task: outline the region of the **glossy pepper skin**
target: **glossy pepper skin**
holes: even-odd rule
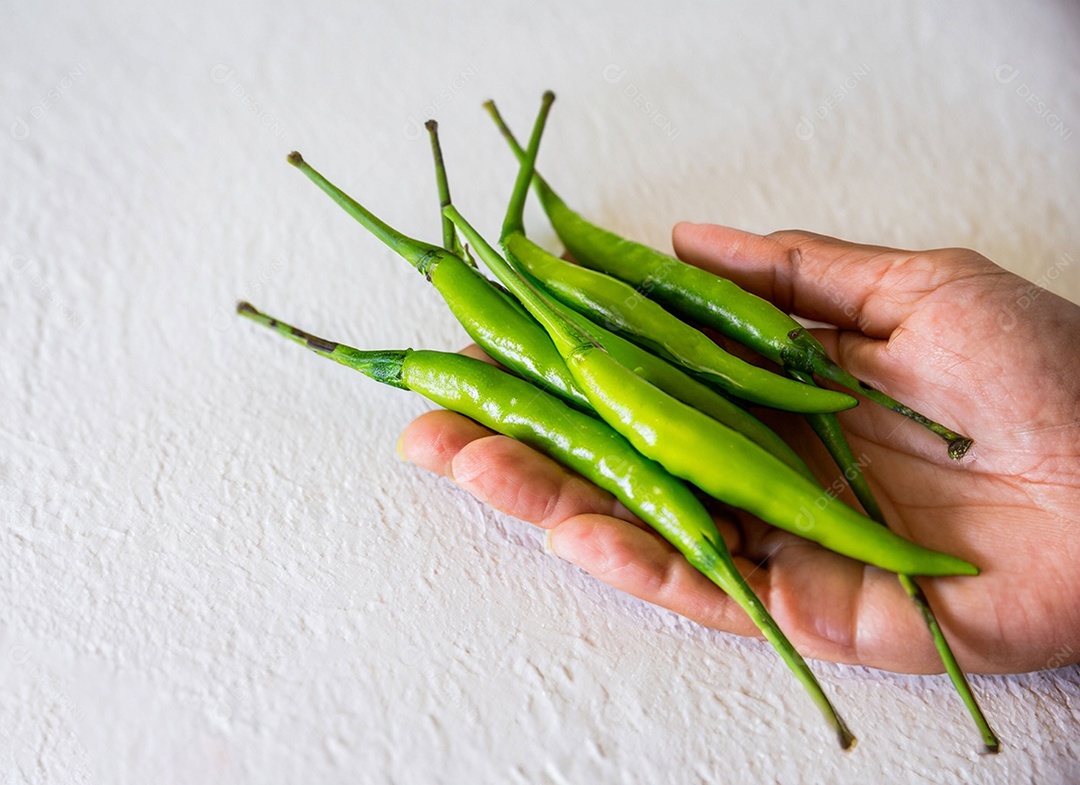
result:
[[[239,303],[237,312],[320,354],[386,384],[416,392],[447,409],[463,414],[496,431],[529,445],[604,488],[673,545],[695,567],[727,593],[747,612],[807,689],[813,701],[830,720],[842,748],[854,746],[855,738],[828,700],[812,672],[739,573],[709,513],[689,489],[660,466],[637,452],[624,438],[601,421],[577,411],[526,382],[478,360],[455,354],[415,350],[367,352],[324,340],[261,313],[247,303]]]
[[[824,348],[801,324],[766,300],[744,290],[732,282],[642,244],[631,241],[589,222],[568,206],[539,174],[534,172],[532,183],[557,234],[578,263],[621,279],[676,313],[740,342],[787,369],[822,376],[921,424],[946,442],[950,457],[959,461],[974,443],[971,438],[952,430],[859,380],[830,358]],[[490,100],[485,106],[520,162],[526,154]]]
[[[771,524],[814,541],[831,550],[898,573],[934,576],[978,574],[977,568],[959,558],[920,546],[873,522],[735,432],[718,426],[712,419],[675,400],[662,400],[651,387],[600,349],[588,347],[564,359],[598,414],[631,442],[639,451],[659,462],[670,472],[691,482],[714,497],[749,512]]]
[[[786,443],[761,421],[717,391],[695,379],[678,366],[659,357],[599,325],[584,314],[566,308],[564,315],[576,329],[589,336],[594,336],[619,362],[668,394],[708,415],[720,423],[737,431],[816,483],[816,479],[804,462]],[[549,255],[525,237],[524,208],[528,193],[529,173],[534,171],[535,153],[524,160],[507,207],[500,238],[509,259],[517,260],[513,253],[516,248],[522,254]],[[541,111],[540,130],[536,135],[538,146],[543,121],[554,97],[547,93]],[[521,275],[542,291],[544,286],[522,265]],[[451,205],[446,201],[442,218],[447,219],[445,208]]]
[[[857,400],[848,395],[787,379],[729,354],[707,336],[667,311],[659,304],[642,296],[629,284],[598,271],[569,263],[552,255],[521,234],[515,233],[501,241],[507,254],[538,280],[549,293],[566,305],[596,321],[602,321],[645,347],[693,372],[727,392],[746,401],[783,410],[805,413],[823,413],[840,411],[857,405]]]
[[[678,367],[596,324],[577,312],[567,311],[565,315],[572,324],[586,335],[593,336],[621,364],[666,393],[746,437],[815,483],[816,479],[806,464],[791,447],[770,428],[753,415],[729,400],[712,388],[691,377]]]

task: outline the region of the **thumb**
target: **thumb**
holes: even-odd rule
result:
[[[783,311],[850,330],[858,330],[874,338],[887,338],[914,310],[922,296],[936,284],[934,267],[921,261],[916,253],[868,245],[861,245],[803,231],[782,231],[763,236],[720,225],[680,223],[673,230],[673,245],[678,258],[729,279],[745,289],[774,303]]]

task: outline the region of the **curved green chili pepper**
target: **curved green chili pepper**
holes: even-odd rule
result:
[[[507,255],[538,279],[547,291],[566,305],[629,336],[652,351],[678,364],[736,397],[773,408],[803,413],[835,412],[857,406],[857,400],[848,395],[786,379],[731,355],[699,330],[687,324],[624,282],[592,269],[572,264],[552,255],[516,231],[501,240]]]
[[[585,316],[568,309],[564,314],[571,323],[585,334],[592,336],[620,363],[661,390],[748,438],[816,484],[817,480],[806,464],[791,447],[770,428],[755,416],[730,401],[715,390],[691,377],[678,367],[591,321]]]
[[[985,716],[964,673],[954,655],[925,593],[911,576],[898,574],[899,581],[922,615],[947,673],[982,736],[985,752],[999,753],[1001,743]],[[806,415],[810,425],[829,452],[869,517],[883,526],[887,526],[884,515],[868,483],[865,475],[844,434],[837,417],[832,414]],[[813,382],[811,376],[793,371],[797,378]]]
[[[588,400],[577,387],[546,333],[520,306],[514,299],[495,288],[485,277],[451,252],[405,235],[386,224],[342,191],[302,159],[299,153],[293,152],[287,158],[355,219],[417,269],[435,286],[469,336],[493,358],[582,409],[590,410]]]
[[[767,522],[810,539],[834,551],[891,571],[919,575],[975,575],[979,569],[960,558],[926,549],[879,526],[822,490],[748,439],[668,395],[633,373],[562,317],[562,310],[520,276],[451,205],[443,209],[488,267],[546,329],[578,385],[602,419],[626,437],[639,451],[718,499],[748,511]],[[516,188],[528,187],[539,138],[553,96],[547,95],[534,129],[525,163],[521,167]]]
[[[744,344],[786,368],[817,374],[863,395],[873,401],[918,422],[945,440],[951,457],[959,461],[974,441],[938,423],[859,380],[832,360],[819,342],[795,320],[764,299],[745,291],[730,281],[639,243],[627,240],[589,222],[568,207],[540,175],[534,173],[533,182],[543,207],[561,240],[578,263],[613,275],[693,321],[712,328]],[[492,101],[485,104],[520,162],[526,154],[500,116]]]
[[[640,455],[624,438],[603,423],[571,409],[546,393],[485,363],[459,355],[427,351],[367,352],[321,339],[258,312],[246,302],[238,305],[239,313],[320,354],[387,384],[414,391],[446,408],[465,415],[498,432],[528,444],[604,488],[679,550],[686,559],[740,605],[795,673],[836,730],[842,748],[854,746],[856,740],[825,695],[812,672],[739,573],[710,515],[689,489],[658,464]]]

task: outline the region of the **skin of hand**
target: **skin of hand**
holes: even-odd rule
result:
[[[915,542],[968,559],[983,570],[978,577],[919,579],[963,669],[977,673],[1023,672],[1080,663],[1080,334],[1080,307],[1000,268],[974,251],[955,248],[914,252],[860,245],[797,230],[758,235],[716,225],[683,223],[674,228],[674,246],[679,258],[719,274],[799,317],[835,327],[813,330],[832,356],[855,375],[928,416],[975,438],[975,445],[961,463],[949,459],[943,442],[918,424],[867,401],[838,416],[892,528]],[[450,478],[474,496],[504,513],[546,528],[550,550],[616,588],[715,629],[756,637],[759,632],[730,599],[607,493],[529,448],[448,411],[431,411],[409,424],[398,446],[405,459]],[[807,657],[910,673],[936,673],[943,669],[921,616],[892,573],[858,563],[737,511],[717,507],[717,521],[737,564],[796,647]],[[857,507],[838,469],[801,418],[774,412],[758,412],[807,460],[825,488]]]

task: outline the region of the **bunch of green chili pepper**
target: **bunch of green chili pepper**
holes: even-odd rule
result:
[[[534,173],[533,183],[542,205],[558,235],[576,262],[586,267],[605,272],[636,287],[670,308],[701,325],[710,327],[750,348],[785,368],[822,376],[918,422],[945,440],[951,457],[959,461],[973,444],[971,439],[936,422],[857,379],[829,357],[824,348],[802,325],[767,301],[742,289],[732,282],[644,245],[620,237],[587,221],[567,205],[538,173]],[[499,114],[493,102],[489,101],[485,106],[519,159],[524,160],[525,153]]]
[[[442,247],[413,239],[390,227],[323,177],[295,152],[288,159],[344,209],[431,282],[469,335],[507,371],[462,356],[428,351],[363,351],[321,339],[263,314],[245,302],[237,306],[240,314],[382,383],[410,390],[539,450],[608,491],[676,547],[686,559],[736,601],[771,642],[833,726],[843,748],[855,741],[808,667],[737,570],[711,518],[691,486],[843,554],[898,573],[918,591],[910,575],[974,575],[978,569],[959,558],[923,548],[878,525],[881,513],[860,497],[869,518],[824,492],[800,458],[771,430],[729,397],[805,414],[827,434],[834,412],[856,404],[850,396],[815,386],[810,374],[830,369],[803,330],[776,334],[783,321],[751,301],[718,310],[739,312],[740,324],[788,371],[788,379],[732,358],[659,304],[621,308],[634,289],[610,276],[564,262],[525,238],[522,215],[530,183],[537,185],[545,208],[570,251],[613,259],[626,244],[572,214],[535,172],[535,161],[553,94],[546,93],[526,150],[518,146],[490,103],[489,108],[520,157],[520,167],[500,237],[505,258],[480,236],[452,204],[435,124],[429,123],[442,215]],[[489,280],[475,268],[474,251],[502,285]],[[678,312],[678,296],[664,301]],[[634,262],[638,272],[650,264]]]

